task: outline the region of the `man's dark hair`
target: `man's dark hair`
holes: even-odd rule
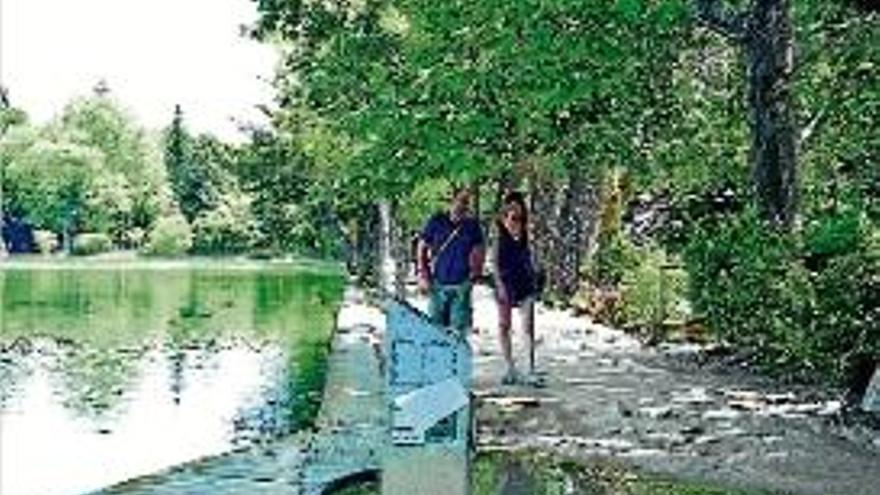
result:
[[[451,198],[455,198],[461,192],[466,190],[470,191],[471,187],[469,184],[463,182],[451,182]]]

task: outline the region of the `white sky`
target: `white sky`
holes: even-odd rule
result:
[[[273,48],[240,37],[238,26],[256,19],[256,8],[253,0],[0,0],[0,81],[8,88],[13,105],[24,109],[36,122],[44,122],[56,115],[73,96],[89,94],[99,79],[107,80],[113,97],[132,112],[142,125],[156,129],[169,125],[175,103],[183,105],[188,128],[196,132],[208,131],[228,140],[241,140],[232,120],[265,122],[253,105],[260,103],[271,104],[273,94],[270,83],[277,57]]]

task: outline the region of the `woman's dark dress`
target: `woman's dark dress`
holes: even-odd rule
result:
[[[526,241],[518,241],[508,234],[505,227],[499,228],[498,265],[501,281],[505,288],[510,304],[516,306],[535,293],[535,274],[530,249]]]

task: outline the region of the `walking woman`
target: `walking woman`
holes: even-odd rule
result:
[[[511,385],[536,381],[535,370],[535,352],[534,307],[536,295],[536,272],[534,268],[527,230],[528,220],[528,212],[523,195],[518,192],[510,192],[505,196],[497,222],[498,237],[492,252],[492,264],[499,315],[499,336],[501,348],[508,369],[502,379],[502,384]],[[526,336],[529,352],[528,375],[525,381],[518,372],[513,359],[511,339],[512,313],[514,307],[518,307],[524,332]]]

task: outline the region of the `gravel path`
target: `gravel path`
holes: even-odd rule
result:
[[[497,342],[495,309],[488,289],[475,288],[475,334],[471,340],[475,352],[476,394],[481,400],[478,413],[479,443],[486,450],[531,447],[547,449],[578,458],[617,458],[652,472],[673,475],[678,478],[709,481],[732,487],[755,488],[807,495],[880,495],[880,432],[840,427],[840,403],[808,390],[788,390],[748,373],[726,373],[680,365],[683,357],[700,351],[682,346],[663,349],[646,348],[621,331],[594,324],[565,312],[539,308],[537,314],[538,368],[547,374],[545,388],[499,386],[504,367]],[[522,333],[514,333],[515,352],[524,357]]]

